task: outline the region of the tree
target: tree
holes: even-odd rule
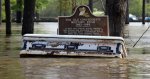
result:
[[[35,14],[36,20],[39,20],[40,19],[40,15],[39,14],[41,9],[45,8],[48,4],[50,0],[38,0],[36,1],[35,10]]]
[[[78,6],[81,5],[88,5],[88,0],[77,0],[77,4]]]
[[[24,0],[24,9],[23,20],[22,31],[22,35],[29,33],[33,33],[34,31],[34,18],[35,8],[35,4],[36,0]]]
[[[0,0],[0,25],[2,21],[2,0]]]
[[[89,0],[89,7],[92,12],[93,12],[93,0]]]
[[[145,0],[143,0],[142,11],[142,24],[145,24]]]
[[[142,1],[144,0],[129,0],[129,13],[133,14],[137,16],[141,16],[142,12]]]
[[[5,0],[5,6],[6,18],[6,34],[7,36],[11,35],[11,18],[10,13],[11,15],[10,6],[10,0]]]
[[[107,13],[109,17],[109,21],[110,35],[113,36],[123,36],[123,31],[125,23],[125,19],[126,9],[127,4],[126,0],[106,0],[106,15]]]
[[[72,6],[71,2],[73,1],[69,0],[60,0],[60,12],[62,13],[61,16],[63,14],[65,16],[72,13],[71,8],[72,10],[71,6]],[[69,10],[70,10],[70,11],[69,12]]]
[[[72,0],[72,13],[74,13],[76,6],[77,8],[76,0]]]
[[[15,2],[17,2],[16,6],[17,5],[16,18],[16,23],[21,23],[22,19],[22,0],[18,0]]]
[[[127,2],[126,14],[126,19],[125,24],[129,24],[129,0],[127,0],[126,4]]]

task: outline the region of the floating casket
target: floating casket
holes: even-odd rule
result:
[[[22,49],[20,53],[21,58],[22,57],[31,55],[32,56],[40,56],[38,55],[45,56],[88,56],[105,57],[116,57],[123,58],[127,56],[127,53],[124,44],[124,39],[121,37],[103,36],[95,36],[71,35],[59,35],[41,34],[26,34],[23,36],[22,43]]]

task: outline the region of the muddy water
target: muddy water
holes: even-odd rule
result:
[[[5,37],[5,29],[3,24],[1,28],[0,26],[0,79],[150,79],[150,54],[146,53],[143,54],[144,51],[143,48],[133,49],[130,48],[128,57],[124,59],[112,58],[111,59],[107,58],[21,58],[19,57],[19,53],[21,45],[21,36],[20,32],[21,26],[19,25],[13,24],[13,35],[9,37]],[[35,26],[35,33],[45,33],[56,34],[57,27],[57,23],[36,23]]]

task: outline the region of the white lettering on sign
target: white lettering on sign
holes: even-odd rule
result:
[[[71,34],[76,35],[74,34],[81,35],[87,35],[93,33],[95,35],[100,33],[103,32],[103,29],[99,28],[65,28],[64,31],[64,33],[67,33],[73,35]]]

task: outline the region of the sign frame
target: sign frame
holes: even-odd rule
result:
[[[59,21],[58,19],[59,24],[58,33],[60,35],[85,35],[100,36],[109,36],[109,25],[108,16],[94,16],[90,10],[88,6],[81,6],[77,7],[73,15],[71,16],[59,16]]]

